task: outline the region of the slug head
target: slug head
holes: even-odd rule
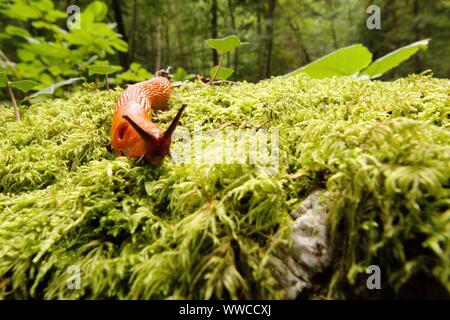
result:
[[[137,131],[145,143],[145,154],[143,155],[143,159],[146,163],[153,164],[160,164],[163,160],[170,152],[170,148],[172,140],[172,135],[178,124],[186,105],[183,104],[167,130],[164,133],[160,128],[150,121],[150,122],[143,123],[142,119],[131,114],[127,115],[125,113],[122,117],[129,122],[132,127]]]

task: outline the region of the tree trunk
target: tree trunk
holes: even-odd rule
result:
[[[125,28],[123,20],[122,10],[120,0],[112,0],[112,6],[114,13],[115,19],[117,24],[118,32],[122,35],[122,39],[127,42],[127,37]],[[128,69],[129,65],[128,56],[127,52],[118,52],[120,62],[121,66],[125,69]]]
[[[165,17],[164,25],[165,29],[165,51],[164,58],[165,64],[166,66],[170,66],[171,62],[171,55],[170,48],[171,50],[170,43],[170,20],[167,14]]]
[[[156,19],[156,38],[155,43],[156,49],[156,53],[155,70],[160,70],[161,68],[161,46],[162,48],[161,41],[161,18],[159,15]]]
[[[273,33],[274,15],[276,3],[276,0],[268,0],[268,8],[266,17],[265,22],[266,26],[265,39],[265,48],[264,61],[263,74],[263,78],[268,78],[271,73],[271,61],[273,42]]]
[[[311,62],[311,60],[310,55],[305,46],[301,29],[296,23],[291,21],[289,24],[295,35],[295,38],[298,46],[300,50],[303,55],[305,64],[307,64]]]
[[[211,11],[211,35],[213,39],[219,38],[218,37],[218,25],[217,21],[218,19],[217,15],[218,11],[218,4],[217,0],[212,0]],[[213,49],[212,52],[213,65],[215,66],[218,65],[219,60],[217,51]]]
[[[136,33],[137,25],[137,0],[133,0],[133,10],[132,21],[131,40],[131,44],[129,57],[130,61],[134,61],[136,46],[136,37],[137,31]]]
[[[175,0],[167,0],[168,5],[171,13],[171,16],[173,20],[173,24],[175,25],[176,36],[178,49],[179,59],[180,64],[186,69],[189,69],[189,65],[184,51],[184,47],[182,41],[181,32],[182,34],[181,26],[180,28],[181,25],[178,18],[176,5]]]
[[[259,3],[256,8],[257,20],[256,28],[257,36],[257,61],[258,69],[257,73],[259,78],[263,77],[262,76],[262,72],[264,63],[264,41],[263,37],[262,24],[263,6]]]
[[[330,19],[330,23],[332,36],[334,48],[336,51],[338,48],[338,43],[337,36],[335,28],[334,17],[334,5],[333,0],[328,0],[329,11],[331,16]]]
[[[415,71],[413,72],[417,73],[420,73],[423,69],[421,61],[420,56],[421,55],[418,54],[414,55]],[[417,22],[420,11],[420,7],[419,2],[418,0],[414,0],[413,3],[413,12]],[[421,36],[420,28],[419,27],[416,23],[413,27],[414,32],[415,36],[415,41],[419,41]]]
[[[232,2],[232,0],[228,0],[228,5],[230,17],[231,21],[232,33],[235,34],[237,33],[237,29],[236,22],[234,14],[234,8]],[[239,50],[237,47],[234,51],[234,68],[233,79],[236,79],[237,75],[238,68],[239,54]]]

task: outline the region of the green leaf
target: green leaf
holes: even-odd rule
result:
[[[176,81],[183,81],[185,80],[187,75],[185,70],[181,67],[178,67],[176,71],[173,75],[173,79]]]
[[[419,51],[419,49],[427,49],[430,39],[425,39],[400,48],[378,59],[360,73],[360,76],[367,77],[373,79],[379,77],[408,59],[413,55]]]
[[[36,21],[32,23],[33,27],[40,29],[46,29],[63,35],[67,34],[67,31],[66,31],[55,24],[44,22],[46,21]],[[31,36],[30,34],[29,36]]]
[[[88,15],[89,22],[98,21],[102,21],[106,16],[108,9],[107,5],[103,2],[99,1],[95,1],[91,3],[90,3],[83,12],[83,15],[87,17]]]
[[[0,87],[6,87],[9,81],[9,80],[6,74],[4,73],[0,73]]]
[[[9,5],[2,10],[2,14],[3,14],[17,20],[26,21],[32,19],[37,19],[41,17],[41,11],[33,5],[28,4],[24,1],[13,1],[11,5]],[[1,0],[0,4],[3,4]]]
[[[94,74],[111,74],[121,70],[122,69],[120,66],[108,65],[90,65],[92,66],[88,66],[89,73],[89,77],[90,76]]]
[[[239,38],[235,35],[231,35],[226,37],[222,39],[208,39],[207,42],[210,47],[216,50],[221,54],[229,52],[241,46],[241,45],[248,44],[245,42],[241,42]]]
[[[118,38],[114,40],[115,41],[111,43],[112,48],[113,47],[117,50],[122,52],[126,52],[128,49],[128,43],[125,41],[119,38]]]
[[[12,25],[8,25],[5,29],[5,31],[7,34],[21,37],[25,38],[26,37],[31,37],[31,35],[26,29]]]
[[[221,80],[225,80],[227,79],[233,74],[234,70],[230,68],[222,67],[221,67],[215,78],[216,79]],[[215,66],[211,68],[210,73],[211,78],[215,73],[218,67],[219,66]]]
[[[73,78],[69,79],[59,82],[53,84],[39,91],[38,91],[30,96],[32,98],[42,95],[50,95],[54,94],[55,90],[60,87],[71,84],[84,78],[77,78]]]
[[[19,81],[10,82],[11,86],[23,92],[27,92],[34,87],[38,85],[38,83],[34,81],[30,80],[17,80]]]
[[[28,50],[28,48],[26,49],[18,49],[17,51],[17,55],[19,59],[26,62],[35,60],[36,56],[36,53],[32,51],[34,50]],[[34,48],[30,46],[31,49],[33,49]]]
[[[367,67],[370,63],[372,59],[372,55],[366,47],[361,44],[356,44],[335,51],[321,58],[286,75],[287,76],[296,75],[300,73],[305,73],[314,78],[319,79],[336,76],[351,76],[356,74],[361,70]]]
[[[114,83],[117,84],[127,83],[132,82],[138,82],[146,80],[152,77],[152,74],[138,63],[131,63],[129,70],[126,71],[117,75],[114,79]]]

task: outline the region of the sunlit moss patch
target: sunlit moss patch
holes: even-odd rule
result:
[[[217,86],[189,83],[177,88],[169,111],[157,113],[155,119],[163,128],[170,122],[182,100],[189,106],[179,126],[193,132],[196,121],[205,129],[277,129],[280,133],[279,171],[269,174],[258,165],[178,164],[167,159],[161,166],[149,167],[112,154],[109,144],[109,130],[116,97],[120,91],[78,91],[66,97],[21,107],[22,122],[15,122],[11,108],[0,107],[0,298],[198,298],[282,298],[284,294],[275,276],[271,259],[278,245],[288,243],[291,222],[290,211],[315,189],[327,188],[330,238],[336,249],[327,290],[329,297],[345,297],[350,292],[363,293],[366,283],[359,278],[370,264],[378,264],[385,275],[385,286],[396,292],[422,272],[436,280],[446,293],[450,292],[450,182],[449,81],[415,76],[393,82],[364,81],[350,78],[311,80],[303,75],[290,78],[275,78],[256,84],[245,83]],[[81,289],[70,290],[67,285],[69,266],[78,266],[81,271]]]

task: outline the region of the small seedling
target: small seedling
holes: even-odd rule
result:
[[[325,78],[330,78],[334,76],[350,76],[365,79],[375,79],[385,74],[415,54],[420,50],[427,50],[430,39],[424,39],[398,49],[372,62],[372,54],[363,44],[357,44],[339,49],[302,67],[285,75],[292,76],[301,73],[306,73],[312,78],[320,79]]]
[[[227,68],[222,66],[225,53],[231,52],[233,50],[247,43],[248,42],[241,42],[239,38],[235,35],[231,35],[222,39],[211,39],[207,40],[208,45],[213,49],[217,51],[220,55],[219,61],[218,65],[213,67],[210,71],[211,78],[207,84],[211,84],[216,78],[221,80],[225,80],[229,78],[233,74],[234,70],[230,68]]]
[[[21,91],[25,93],[27,92],[38,84],[38,83],[30,80],[26,80],[10,81],[5,73],[0,73],[0,87],[6,87],[8,88],[8,92],[14,109],[16,120],[16,121],[20,121],[20,115],[16,100],[14,94],[12,87],[13,88],[19,89]]]
[[[76,82],[82,80],[84,80],[84,78],[76,77],[78,78],[72,78],[62,81],[55,83],[49,86],[30,95],[30,98],[34,98],[38,97],[42,95],[53,95],[57,89],[63,86],[74,84]]]
[[[110,65],[90,65],[92,66],[88,66],[89,74],[89,76],[93,75],[97,75],[101,74],[106,76],[105,77],[106,89],[109,90],[109,80],[108,75],[116,72],[121,70],[122,69],[120,66]]]

